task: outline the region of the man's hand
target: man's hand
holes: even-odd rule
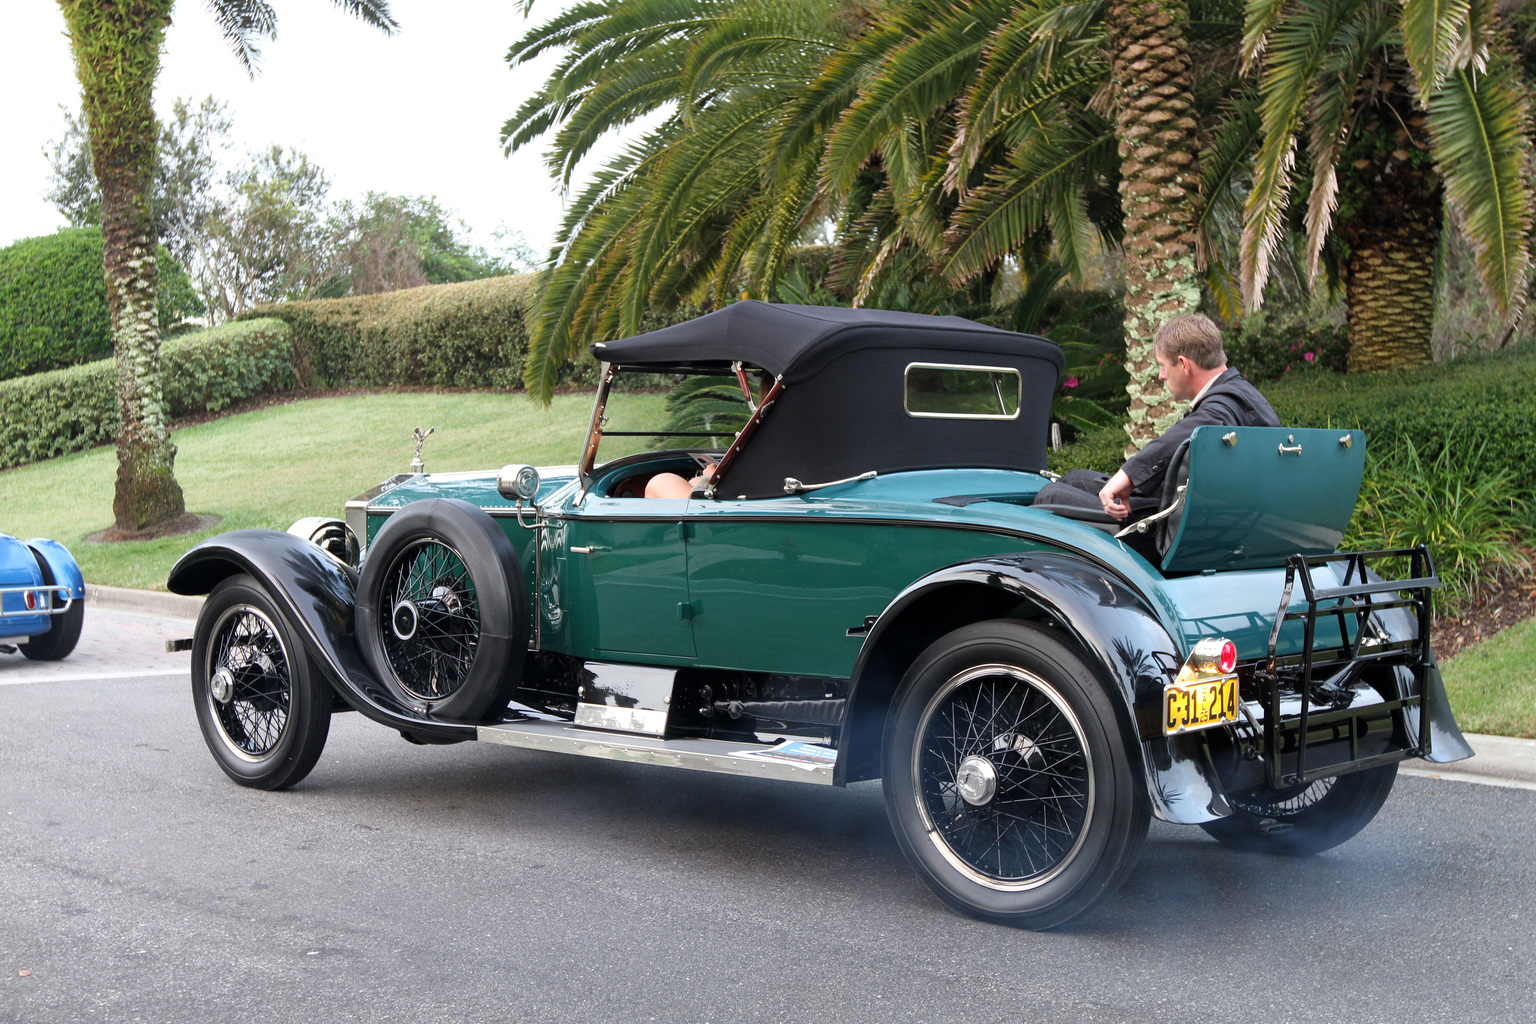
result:
[[[1123,520],[1128,516],[1130,509],[1128,501],[1133,488],[1132,482],[1122,469],[1113,475],[1099,492],[1104,511],[1118,519]]]

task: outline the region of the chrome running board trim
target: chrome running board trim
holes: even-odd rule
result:
[[[825,785],[833,785],[834,767],[830,765],[809,767],[746,756],[752,746],[749,742],[700,739],[662,739],[636,735],[603,733],[560,722],[536,721],[518,721],[478,727],[477,740],[529,749],[542,750],[735,775]],[[765,745],[760,749],[767,755],[772,748]]]

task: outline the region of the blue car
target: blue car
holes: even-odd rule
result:
[[[31,660],[52,661],[66,658],[76,646],[83,624],[84,582],[79,566],[68,550],[56,541],[39,538],[24,541],[0,532],[0,653],[20,653]]]

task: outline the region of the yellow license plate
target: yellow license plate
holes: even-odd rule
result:
[[[1164,734],[1169,736],[1184,732],[1217,726],[1237,720],[1239,694],[1237,676],[1191,682],[1169,684],[1165,687],[1163,725]]]

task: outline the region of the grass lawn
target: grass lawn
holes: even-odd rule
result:
[[[1536,738],[1536,659],[1536,619],[1531,619],[1507,629],[1465,650],[1442,666],[1442,674],[1459,723],[1465,731],[1517,737]]]
[[[345,501],[395,473],[406,471],[413,454],[412,428],[435,427],[423,457],[428,471],[494,469],[511,462],[551,465],[576,462],[593,407],[591,395],[558,395],[548,409],[519,393],[381,393],[299,401],[215,420],[175,431],[176,471],[190,512],[221,515],[222,521],[207,533],[120,544],[89,543],[83,537],[110,525],[116,463],[114,448],[106,447],[0,472],[0,531],[23,537],[48,536],[70,547],[89,583],[162,590],[169,568],[185,550],[212,533],[247,527],[283,528],[304,515],[341,515]],[[613,429],[653,426],[663,420],[661,394],[620,394],[609,402]],[[639,449],[642,439],[612,438],[602,449],[604,459]]]

